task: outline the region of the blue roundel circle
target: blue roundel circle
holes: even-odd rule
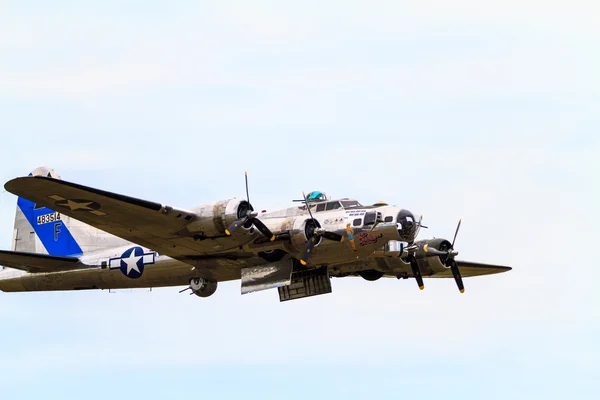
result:
[[[134,279],[140,278],[143,273],[145,264],[144,263],[144,250],[140,247],[134,247],[127,250],[122,254],[120,262],[120,269],[123,274],[128,277]]]

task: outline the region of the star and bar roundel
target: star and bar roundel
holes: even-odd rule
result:
[[[133,279],[137,279],[141,277],[144,271],[145,266],[151,264],[155,264],[155,252],[144,252],[143,248],[138,246],[128,249],[119,257],[109,259],[109,270],[119,269],[126,277]]]
[[[88,212],[95,215],[100,216],[106,215],[106,212],[100,211],[101,205],[93,201],[82,199],[68,199],[57,195],[53,195],[48,197],[54,200],[57,207],[67,208],[75,212]]]

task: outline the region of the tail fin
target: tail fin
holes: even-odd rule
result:
[[[102,231],[48,208],[38,206],[29,200],[19,197],[17,201],[12,250],[22,252],[46,254],[54,256],[78,256],[93,250],[122,245],[126,241]],[[61,179],[59,175],[52,169],[45,167],[39,167],[32,172],[30,176],[46,176]]]

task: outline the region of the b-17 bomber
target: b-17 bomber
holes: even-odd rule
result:
[[[455,245],[460,226],[459,222],[452,240],[440,238],[416,240],[423,224],[411,211],[381,202],[368,206],[349,198],[333,199],[324,193],[316,191],[303,195],[293,206],[273,211],[256,211],[250,202],[246,174],[246,198],[217,201],[189,209],[183,209],[93,188],[62,180],[52,168],[39,167],[28,176],[13,179],[5,184],[5,189],[18,196],[13,238],[11,251],[0,250],[0,291],[11,292],[146,288],[176,286],[185,287],[182,291],[208,298],[215,292],[219,282],[241,280],[241,294],[276,288],[281,302],[332,292],[331,277],[361,277],[371,282],[383,278],[414,279],[420,289],[424,288],[424,278],[452,278],[460,292],[464,292],[463,278],[505,272],[512,268],[458,260]]]

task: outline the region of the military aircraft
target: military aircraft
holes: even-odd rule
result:
[[[459,223],[452,241],[440,238],[416,240],[423,223],[408,210],[382,203],[366,206],[353,199],[333,199],[321,192],[311,192],[291,207],[269,212],[257,212],[249,202],[248,179],[246,174],[246,199],[230,199],[202,205],[188,210],[101,190],[62,180],[52,168],[39,167],[28,176],[13,179],[5,184],[5,189],[18,196],[14,232],[11,251],[0,251],[0,289],[5,292],[145,288],[172,286],[187,286],[184,290],[201,297],[211,296],[216,291],[218,282],[241,279],[241,294],[274,288],[278,289],[280,301],[292,300],[331,292],[331,277],[359,276],[372,282],[383,277],[414,278],[419,288],[424,289],[423,277],[454,278],[460,292],[464,292],[463,277],[493,274],[508,271],[512,268],[456,260],[455,241],[460,227]]]

